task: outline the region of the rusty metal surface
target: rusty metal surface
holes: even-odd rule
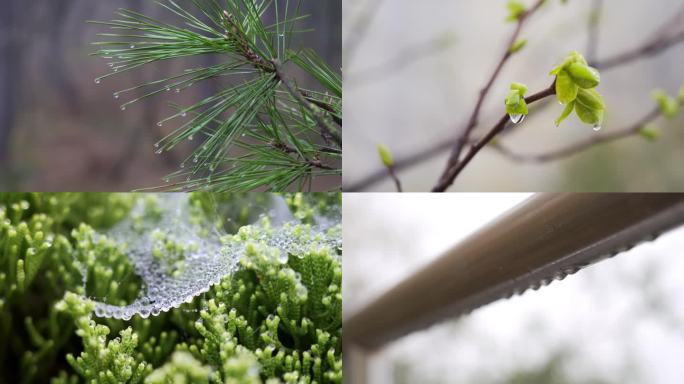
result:
[[[684,194],[538,194],[514,208],[462,241],[435,261],[370,302],[367,306],[345,318],[343,331],[345,344],[354,344],[367,349],[373,349],[410,332],[426,327],[443,319],[460,315],[498,299],[511,296],[531,288],[535,289],[573,273],[591,264],[629,249],[640,242],[652,240],[665,231],[684,223]]]

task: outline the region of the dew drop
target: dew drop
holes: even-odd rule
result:
[[[185,168],[185,163],[181,163],[180,166],[181,169]]]
[[[157,126],[162,127],[163,125],[163,121],[162,123],[161,121],[157,123]]]
[[[189,139],[190,141],[194,140],[194,136],[192,135],[188,137],[188,141]]]
[[[181,117],[186,117],[187,115],[186,111],[185,113],[184,111],[181,115]]]
[[[193,163],[198,163],[198,159],[199,161],[198,157],[194,157],[193,159]]]
[[[134,45],[130,45],[130,49],[134,49],[137,47]]]
[[[176,93],[180,93],[181,92],[180,88],[176,88],[175,91]]]
[[[101,79],[99,78],[95,78],[97,79],[94,79],[95,84],[99,84],[101,83]]]
[[[155,143],[154,146],[154,148],[159,148],[159,143]]]
[[[122,105],[120,109],[123,111],[125,111],[126,110],[126,106],[124,105]]]
[[[160,154],[163,152],[162,149],[160,149],[154,152],[159,155]]]
[[[120,95],[118,93],[114,93],[113,96],[115,99],[119,99]]]
[[[525,115],[519,114],[510,114],[509,116],[510,120],[513,124],[517,124],[521,123],[525,118]]]
[[[593,128],[594,131],[599,131],[603,128],[601,126],[597,124],[598,125],[594,125]]]

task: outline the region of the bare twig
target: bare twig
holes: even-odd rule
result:
[[[601,16],[602,16],[603,0],[592,0],[591,6],[588,19],[588,29],[587,46],[585,54],[588,61],[591,62],[595,61],[599,37],[599,28]]]
[[[398,192],[403,192],[401,182],[396,172],[395,171],[394,166],[390,166],[392,167],[387,167],[387,171],[390,177],[393,181],[395,185]]]
[[[478,152],[494,139],[506,126],[509,122],[509,116],[506,114],[501,117],[494,127],[490,129],[488,133],[472,147],[462,160],[454,164],[451,168],[446,171],[447,177],[440,181],[432,190],[432,192],[444,192],[453,182],[453,181],[472,160]],[[531,104],[542,99],[555,94],[555,80],[549,87],[524,99],[526,103]]]
[[[642,58],[654,56],[674,46],[684,42],[684,31],[665,38],[652,40],[641,46],[609,58],[592,63],[593,66],[599,69],[604,70],[627,64]]]
[[[382,5],[385,0],[365,0],[365,5],[366,7],[353,25],[348,29],[349,33],[344,39],[343,49],[345,61],[345,68],[350,63],[357,52],[358,48],[368,29],[372,23]]]
[[[652,37],[652,38],[642,45],[609,58],[593,62],[593,65],[598,68],[604,70],[627,64],[634,61],[642,58],[654,56],[674,46],[684,42],[684,31],[672,32],[680,27],[684,18],[684,5],[668,21],[664,23]]]
[[[445,37],[441,36],[430,40],[406,47],[392,57],[381,63],[365,69],[352,72],[345,75],[345,86],[353,85],[358,86],[371,84],[378,81],[386,79],[419,61],[444,50],[449,44]]]
[[[495,81],[506,63],[513,54],[512,48],[518,39],[526,20],[544,4],[544,0],[537,0],[534,5],[519,16],[513,33],[509,39],[506,49],[502,57],[499,61],[494,71],[485,85],[480,92],[479,96],[465,129],[460,135],[455,143],[452,151],[444,171],[434,189],[440,189],[444,185],[451,185],[455,176],[453,173],[457,167],[463,148],[466,145],[473,130],[478,124],[479,114],[484,101]]]
[[[520,154],[513,151],[503,145],[498,143],[492,147],[513,160],[521,162],[546,162],[553,161],[568,157],[583,151],[591,147],[639,134],[640,130],[646,125],[662,115],[660,108],[656,107],[635,123],[626,128],[599,135],[594,135],[589,138],[563,148],[544,153],[536,154]]]

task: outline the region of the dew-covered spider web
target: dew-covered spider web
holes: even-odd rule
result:
[[[272,252],[274,261],[285,265],[290,255],[301,257],[313,248],[328,247],[333,250],[342,249],[341,231],[330,230],[340,224],[341,216],[338,208],[332,213],[317,217],[314,225],[302,225],[291,213],[283,197],[274,194],[261,201],[249,201],[249,198],[236,199],[232,212],[250,212],[248,220],[251,226],[249,241],[235,241],[226,230],[218,229],[213,220],[202,220],[196,206],[190,205],[188,194],[161,194],[156,197],[154,210],[144,198],[139,200],[128,218],[104,234],[121,246],[134,270],[143,283],[139,296],[128,305],[119,306],[106,303],[104,298],[90,298],[94,305],[95,316],[128,320],[135,315],[145,318],[180,307],[184,303],[189,303],[236,270],[248,244],[257,243],[272,247],[280,252]],[[220,220],[231,221],[230,217],[221,217]],[[302,234],[302,230],[311,232]]]

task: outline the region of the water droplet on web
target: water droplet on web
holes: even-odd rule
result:
[[[123,105],[119,108],[123,111],[127,110],[126,109],[126,106],[124,105]]]
[[[519,114],[509,114],[510,121],[514,124],[518,124],[522,122],[525,118],[525,115]]]
[[[599,131],[603,128],[599,125],[594,125],[593,128],[594,131]]]
[[[185,113],[184,111],[181,115],[181,117],[186,117],[187,115],[186,111]]]
[[[101,79],[99,78],[95,78],[97,79],[94,79],[95,84],[99,84],[101,83]]]
[[[173,308],[178,308],[184,303],[193,301],[227,276],[236,271],[247,250],[246,242],[241,240],[221,241],[225,234],[206,230],[214,227],[210,221],[203,224],[191,224],[187,221],[191,216],[193,205],[185,194],[169,194],[158,197],[157,204],[162,216],[153,218],[144,216],[146,202],[142,198],[133,209],[131,217],[118,224],[114,228],[103,234],[113,241],[127,246],[127,256],[137,275],[142,279],[144,287],[138,297],[128,305],[120,306],[94,301],[96,314],[126,320],[137,314],[142,318],[156,316]],[[255,235],[254,240],[280,263],[287,263],[289,255],[301,257],[317,247],[326,246],[336,250],[341,247],[341,231],[332,229],[340,224],[339,214],[329,217],[316,219],[318,226],[299,226],[291,214],[283,197],[275,196],[272,205],[263,207],[271,218],[271,226],[263,227],[260,220],[254,216],[251,233]],[[184,253],[181,259],[161,260],[154,255],[155,239],[153,233],[159,231],[178,244],[193,244],[192,250]],[[293,279],[298,279],[294,287],[294,292],[301,300],[308,295],[307,287],[301,283],[301,276],[289,268],[283,268],[288,270]],[[235,201],[236,207],[249,206],[250,201]],[[176,268],[178,262],[182,262],[182,268]]]
[[[176,93],[180,93],[181,91],[181,89],[180,88],[176,88],[175,91]]]
[[[134,49],[137,47],[134,45],[130,45],[130,49]]]
[[[185,168],[185,163],[181,163],[180,166],[181,169]]]
[[[118,93],[114,93],[113,96],[115,99],[119,99],[120,95]]]
[[[167,86],[165,89],[167,92],[170,92],[171,88]]]
[[[154,148],[159,148],[160,144],[159,146],[159,143],[155,143],[154,146]]]
[[[198,163],[199,160],[197,156],[196,155],[193,159],[193,163]]]
[[[194,141],[194,136],[192,135],[191,134],[188,138],[188,140],[192,141],[193,139]]]
[[[163,121],[162,123],[161,121],[157,123],[157,126],[162,127],[163,125]]]
[[[163,150],[161,149],[158,150],[154,152],[158,155],[162,154]]]

